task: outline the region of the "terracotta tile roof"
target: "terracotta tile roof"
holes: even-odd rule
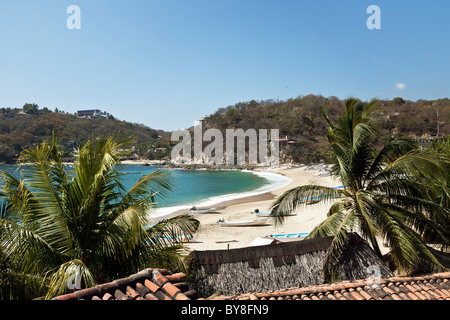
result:
[[[370,282],[366,279],[340,282],[306,287],[300,287],[257,293],[250,293],[233,296],[216,296],[211,300],[450,300],[450,272],[446,272],[410,277],[396,277],[382,278],[375,282]],[[196,290],[191,290],[185,280],[187,276],[183,273],[173,273],[164,269],[153,269],[149,268],[128,277],[56,297],[53,300],[195,300],[199,298]]]
[[[293,288],[281,290],[276,290],[263,293],[251,293],[234,296],[220,296],[213,298],[216,300],[450,300],[450,272],[440,273],[410,277],[399,277],[381,278],[376,282],[369,282],[365,280],[344,281],[331,284],[327,284],[298,288]]]
[[[151,269],[149,268],[132,275],[126,278],[116,280],[90,288],[80,290],[67,294],[55,297],[54,300],[186,300],[197,299],[198,295],[196,291],[190,290],[188,285],[185,281],[186,275],[183,273],[176,273],[174,274],[167,270],[163,269]]]

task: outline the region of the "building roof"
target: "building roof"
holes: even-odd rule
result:
[[[224,250],[193,251],[190,253],[194,266],[192,270],[191,284],[201,297],[205,298],[218,292],[227,296],[231,296],[253,292],[265,292],[282,288],[297,287],[305,287],[313,285],[320,285],[324,283],[322,271],[323,260],[332,241],[333,236],[313,239],[287,242],[270,245]],[[341,280],[354,280],[368,277],[368,268],[376,266],[380,272],[381,277],[394,276],[385,263],[377,256],[368,243],[355,234],[349,236],[350,240],[347,248],[344,252],[340,262],[338,272]]]
[[[366,279],[349,281],[342,281],[331,284],[275,290],[265,292],[249,293],[232,296],[219,295],[210,300],[340,300],[450,300],[450,272],[445,272],[411,277],[393,277],[376,279],[376,281]],[[146,269],[134,275],[90,288],[81,290],[54,298],[54,300],[192,300],[198,299],[197,293],[189,288],[185,281],[185,273],[172,273],[163,269]]]
[[[343,281],[330,284],[275,290],[264,292],[248,293],[232,296],[220,295],[214,297],[210,300],[336,300],[450,300],[450,272],[439,273],[408,277],[390,277],[386,278]],[[184,273],[172,273],[164,269],[147,269],[128,277],[56,297],[54,300],[198,300],[197,292],[189,289],[188,284],[184,282],[186,277]]]
[[[79,113],[83,113],[88,112],[88,113],[95,112],[100,112],[100,110],[98,109],[88,109],[86,110],[80,110],[76,111]]]
[[[450,272],[439,273],[410,277],[393,277],[376,279],[376,281],[366,279],[362,280],[345,281],[315,286],[293,288],[257,293],[250,293],[233,296],[217,296],[212,300],[450,300]]]
[[[186,276],[184,273],[176,273],[174,274],[167,270],[163,269],[153,269],[149,268],[132,275],[126,278],[116,280],[90,288],[80,290],[67,294],[55,297],[54,300],[186,300],[197,299],[198,295],[194,290],[190,290],[185,280]]]
[[[321,268],[324,255],[331,242],[330,237],[227,250],[192,251],[189,285],[185,273],[173,273],[164,269],[148,268],[128,277],[56,297],[54,300],[196,300],[214,296],[213,300],[450,300],[450,272],[433,273],[408,277],[393,276],[383,261],[374,254],[368,243],[356,235],[349,235],[351,240],[343,254],[338,272],[343,281],[330,284],[325,284],[321,275]],[[377,266],[377,279],[367,268]]]

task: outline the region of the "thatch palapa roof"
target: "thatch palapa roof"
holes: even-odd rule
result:
[[[193,265],[191,269],[191,284],[200,295],[205,297],[218,292],[224,295],[234,295],[252,292],[260,292],[292,287],[300,287],[323,284],[322,265],[326,252],[331,243],[333,236],[314,239],[288,242],[272,245],[225,250],[192,251],[190,255],[193,261]],[[385,263],[377,256],[368,243],[354,233],[340,263],[339,272],[342,280],[350,280],[368,278],[372,276],[373,266],[376,266],[380,277],[388,277],[392,275]]]

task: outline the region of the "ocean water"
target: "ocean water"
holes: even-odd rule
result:
[[[288,184],[291,180],[288,178],[278,174],[267,172],[256,172],[245,170],[193,170],[167,169],[171,174],[171,178],[174,182],[174,190],[158,203],[152,214],[153,217],[163,216],[184,209],[188,209],[195,205],[198,207],[210,207],[220,202],[258,194],[275,190]],[[123,171],[126,172],[125,183],[126,187],[131,187],[141,175],[150,173],[161,167],[131,165],[127,165]]]
[[[164,169],[170,172],[170,178],[174,183],[174,187],[172,192],[168,192],[167,197],[160,200],[156,208],[152,210],[152,217],[157,218],[161,218],[179,210],[188,209],[195,205],[198,207],[210,207],[220,202],[268,192],[287,185],[291,180],[281,175],[269,172],[258,172],[243,170],[198,170]],[[148,174],[164,167],[154,166],[130,165],[123,165],[123,184],[127,190],[132,187],[142,175]],[[8,164],[7,169],[14,172],[17,167]],[[0,169],[4,169],[3,165]]]

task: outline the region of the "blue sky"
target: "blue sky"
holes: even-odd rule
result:
[[[96,108],[109,112],[120,119],[143,124],[158,129],[171,130],[192,126],[196,119],[241,101],[293,98],[311,93],[342,98],[354,96],[364,99],[401,97],[412,100],[450,97],[450,1],[362,0],[291,0],[270,1],[262,0],[109,0],[67,0],[50,1],[0,0],[0,107],[22,107],[24,103],[36,103],[41,107],[56,108],[72,113],[78,110]],[[369,30],[366,25],[368,5],[378,5],[381,10],[381,30]],[[81,30],[70,30],[66,27],[67,9],[71,5],[78,5],[81,11]]]

